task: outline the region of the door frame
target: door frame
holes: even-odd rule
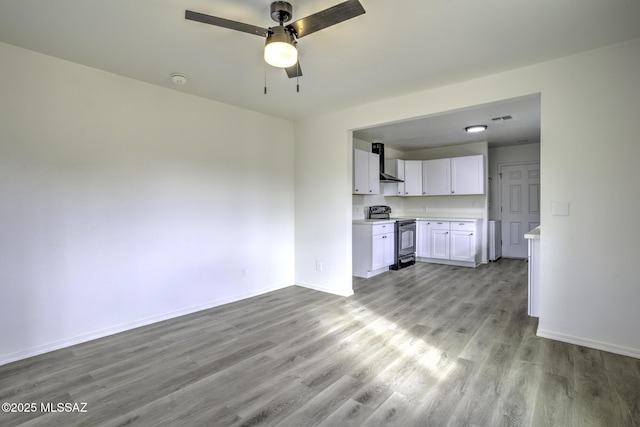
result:
[[[497,207],[499,207],[498,215],[501,222],[501,227],[504,227],[502,207],[503,196],[502,191],[502,171],[503,167],[518,166],[535,165],[539,165],[541,168],[541,161],[522,161],[518,162],[505,162],[497,164],[498,174],[498,181],[496,184]],[[540,186],[540,191],[542,194],[542,180]],[[504,237],[503,229],[500,234]]]

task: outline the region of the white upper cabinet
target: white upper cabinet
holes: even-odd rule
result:
[[[404,196],[419,196],[423,195],[422,192],[422,162],[424,161],[418,160],[405,160],[404,163],[405,168],[404,175]]]
[[[475,155],[473,156],[458,157],[451,159],[451,194],[463,195],[470,194],[485,194],[484,183],[484,157],[481,155]]]
[[[378,194],[380,189],[379,174],[380,167],[378,154],[367,152],[362,150],[354,149],[353,152],[353,194]]]
[[[451,159],[445,158],[446,159],[427,160],[423,162],[423,195],[447,195],[451,194]]]
[[[484,156],[479,155],[431,160],[423,161],[422,171],[423,183],[423,195],[431,196],[440,195],[461,195],[484,194]]]

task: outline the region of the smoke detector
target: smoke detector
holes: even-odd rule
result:
[[[171,80],[174,84],[179,85],[183,85],[187,83],[187,79],[186,75],[182,74],[177,74],[177,73],[171,75]]]

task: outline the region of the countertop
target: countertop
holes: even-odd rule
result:
[[[524,238],[527,239],[540,239],[541,227],[542,226],[539,226],[535,228],[524,234]]]
[[[389,223],[394,224],[396,221],[395,217],[394,219],[355,219],[351,222],[354,224],[365,225],[382,224]]]
[[[436,216],[426,217],[419,216],[421,217],[411,217],[417,219],[415,220],[434,221],[479,221],[482,219],[480,218],[459,217],[449,216]]]
[[[476,218],[444,216],[425,217],[411,216],[399,216],[388,219],[353,219],[352,222],[354,224],[362,224],[366,225],[388,223],[393,223],[397,220],[402,219],[402,220],[409,219],[421,220],[430,221],[478,221],[482,219]]]

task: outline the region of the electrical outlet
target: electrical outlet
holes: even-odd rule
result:
[[[424,209],[425,212],[428,212],[428,206],[429,205],[425,204]]]
[[[322,272],[323,270],[323,262],[318,260],[316,260],[316,271]]]
[[[247,273],[247,272],[246,268],[242,268],[241,271],[241,277],[246,277]]]

